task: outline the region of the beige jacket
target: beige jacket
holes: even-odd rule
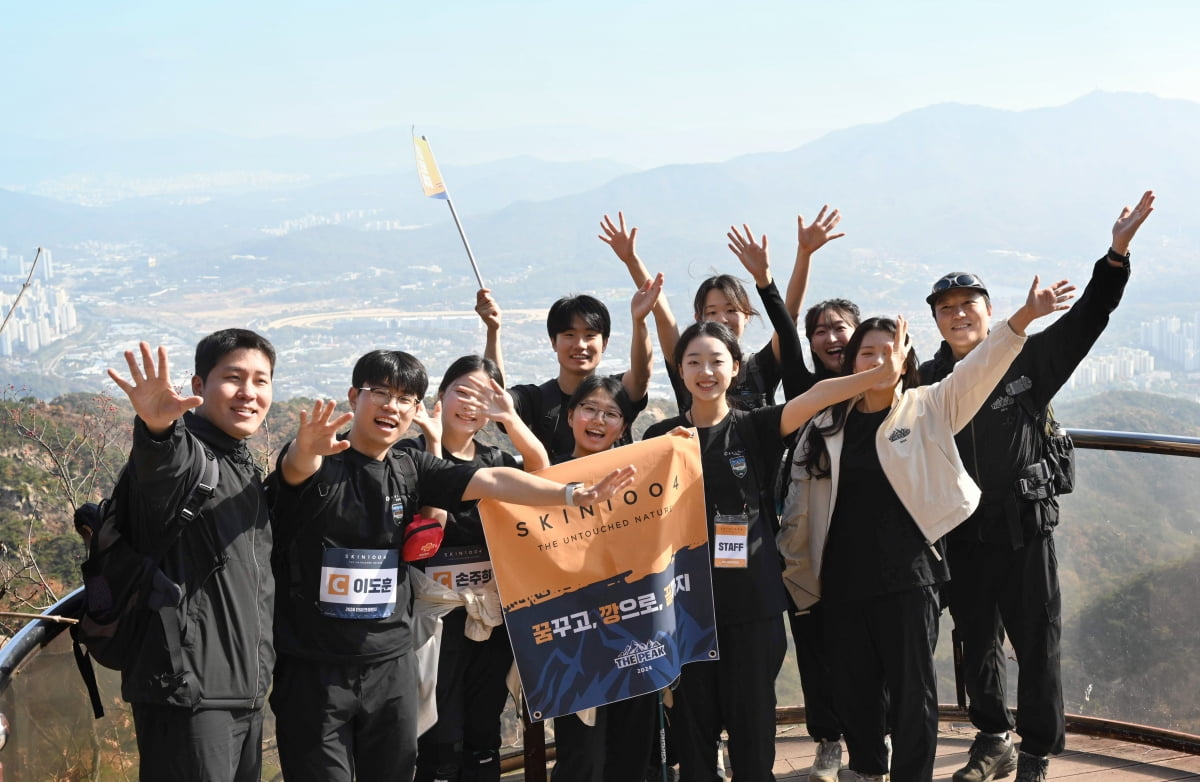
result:
[[[876,433],[876,445],[883,472],[930,545],[969,517],[979,504],[981,491],[965,471],[953,436],[969,423],[1026,342],[1005,322],[995,325],[986,339],[966,356],[942,382],[901,391],[898,384],[892,408]],[[798,609],[807,609],[819,600],[822,559],[837,493],[843,431],[825,438],[832,470],[829,476],[814,479],[803,465],[792,462],[789,489],[776,542],[784,559],[784,581]],[[804,449],[809,427],[828,425],[832,416],[826,410],[815,417],[800,435],[800,448]]]

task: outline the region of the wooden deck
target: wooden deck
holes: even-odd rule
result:
[[[1200,756],[1170,749],[1162,749],[1109,738],[1098,738],[1072,733],[1068,733],[1066,751],[1050,760],[1049,779],[1119,782],[1138,780],[1200,780]],[[775,773],[777,780],[805,780],[812,761],[815,746],[802,725],[780,725],[777,731]],[[975,729],[968,723],[943,721],[940,728],[934,774],[934,781],[949,782],[954,771],[966,764]]]
[[[1200,755],[1177,749],[1162,748],[1113,738],[1105,738],[1068,732],[1066,751],[1050,760],[1049,779],[1096,782],[1134,782],[1138,780],[1200,780]],[[805,780],[813,759],[815,744],[807,734],[803,723],[781,724],[777,727],[775,774],[777,780]],[[940,728],[934,774],[934,782],[950,782],[952,774],[966,763],[975,730],[968,722],[943,719]],[[523,772],[517,768],[502,775],[505,782],[515,782],[524,778]],[[1013,780],[1013,774],[1004,779]]]

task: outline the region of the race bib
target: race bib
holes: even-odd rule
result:
[[[341,619],[381,619],[390,616],[395,611],[399,560],[399,552],[394,549],[352,549],[326,548],[323,554],[318,606],[322,615]]]
[[[723,515],[719,514],[714,517],[714,535],[713,567],[718,568],[746,568],[748,561],[748,540],[749,520],[746,515]]]
[[[435,555],[427,560],[425,572],[431,579],[454,591],[462,591],[468,587],[486,584],[493,580],[492,565],[483,544],[441,548]]]

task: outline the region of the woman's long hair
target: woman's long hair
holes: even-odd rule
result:
[[[857,399],[850,399],[827,408],[831,415],[830,424],[818,427],[815,422],[825,411],[814,416],[813,423],[806,428],[806,442],[797,450],[796,463],[804,465],[811,477],[828,477],[831,472],[825,438],[842,431],[850,409]],[[870,318],[860,324],[847,344],[842,357],[842,375],[853,374],[857,356],[868,333],[878,330],[889,334],[895,339],[897,323],[891,318]],[[918,363],[915,349],[910,348],[905,360],[905,368],[899,382],[903,391],[919,385]]]

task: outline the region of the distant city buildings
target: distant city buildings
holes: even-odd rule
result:
[[[50,284],[53,278],[53,263],[51,251],[43,249],[37,261],[37,266],[28,288],[21,292],[30,268],[22,255],[10,254],[6,248],[0,246],[0,317],[7,317],[8,321],[0,335],[0,357],[35,353],[48,344],[78,330],[79,326],[75,308],[65,290]]]
[[[1137,348],[1119,347],[1109,353],[1089,356],[1078,366],[1065,387],[1072,389],[1082,389],[1107,386],[1119,383],[1142,380],[1163,379],[1166,373],[1155,372],[1155,357],[1149,351]]]
[[[1200,332],[1200,312],[1196,312],[1188,319],[1172,316],[1160,318],[1140,324],[1140,345],[1166,361],[1186,372],[1200,370],[1200,354],[1197,343]]]

